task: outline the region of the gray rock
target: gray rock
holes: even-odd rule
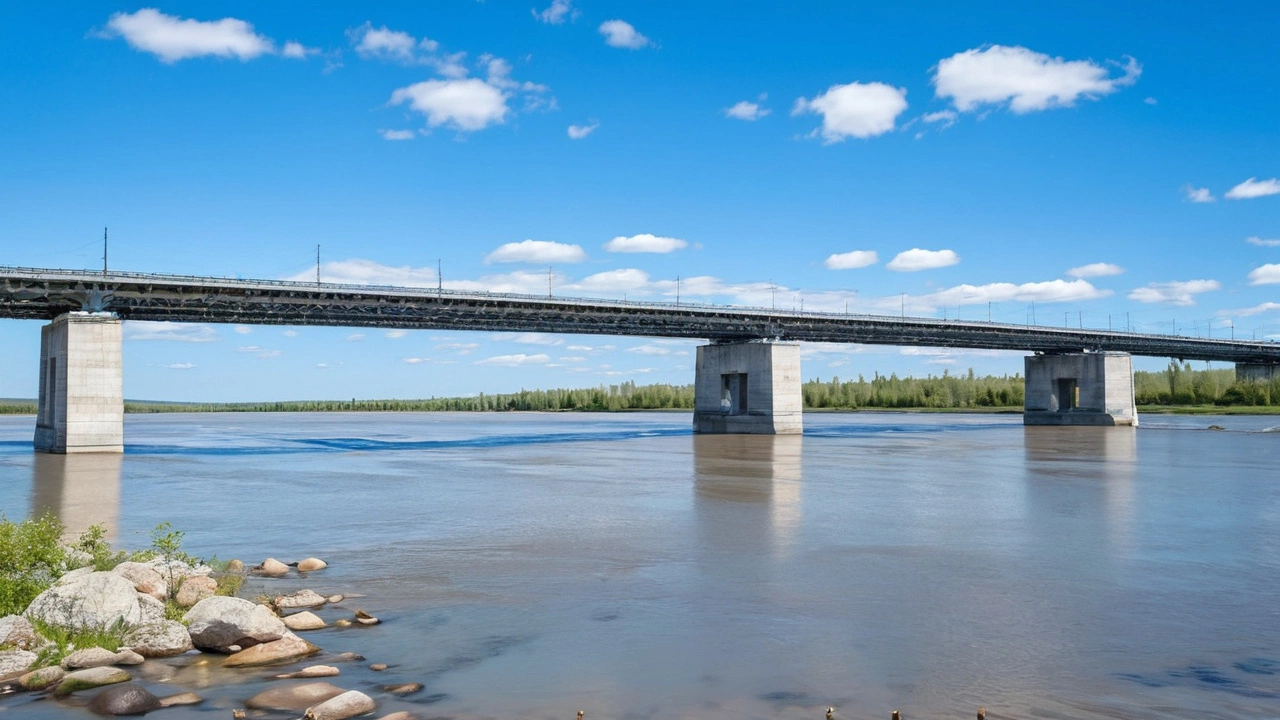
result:
[[[63,574],[54,584],[60,584],[81,578],[93,573],[96,570],[91,566],[84,567],[81,567]]]
[[[131,679],[130,673],[114,667],[98,667],[70,672],[59,683],[54,694],[61,696],[87,689],[126,682]]]
[[[106,628],[122,620],[127,625],[138,625],[143,621],[143,613],[133,583],[122,576],[111,572],[91,572],[68,580],[65,578],[43,592],[33,600],[24,613],[27,618],[40,620],[49,624],[77,628]]]
[[[118,666],[126,666],[139,665],[145,662],[145,658],[140,654],[128,648],[122,648],[116,655],[114,664]]]
[[[255,709],[301,712],[307,708],[343,694],[343,689],[326,682],[314,682],[269,688],[249,698],[245,703],[246,708]]]
[[[214,571],[207,565],[201,565],[193,566],[180,560],[168,560],[163,557],[155,557],[144,564],[156,570],[170,585],[179,586],[182,580],[193,575],[209,575]]]
[[[61,667],[68,670],[108,666],[116,664],[117,653],[98,647],[91,647],[76,650],[67,655],[62,661]]]
[[[355,690],[346,692],[307,709],[304,717],[308,720],[344,720],[376,711],[376,704],[369,696]]]
[[[150,565],[137,562],[123,562],[111,570],[134,583],[135,590],[148,595],[163,602],[168,593],[168,584],[160,572]]]
[[[138,593],[137,596],[142,619],[139,624],[149,624],[163,621],[165,618],[165,603],[151,596],[144,593]]]
[[[23,650],[34,650],[44,643],[31,624],[26,618],[19,615],[0,616],[0,647],[5,647]]]
[[[199,601],[184,617],[192,641],[196,648],[225,652],[233,645],[246,647],[279,639],[288,631],[283,622],[268,608],[240,598],[217,596]]]
[[[423,684],[415,682],[405,683],[380,686],[382,690],[391,694],[402,696],[411,694],[422,691],[424,688]]]
[[[290,609],[314,607],[318,607],[326,604],[326,598],[309,589],[305,589],[288,595],[278,596],[274,598],[274,603],[277,608],[284,609]]]
[[[297,613],[284,617],[283,622],[290,630],[299,631],[303,631],[321,629],[327,627],[326,623],[318,616],[308,611]]]
[[[336,594],[328,597],[326,601],[330,604],[336,604],[341,602],[345,597],[341,594]]]
[[[132,629],[124,637],[125,644],[138,654],[145,658],[161,658],[179,655],[193,649],[193,644],[187,627],[176,621],[164,620],[160,622],[142,625]]]
[[[213,578],[206,576],[192,576],[183,580],[176,597],[176,603],[182,607],[191,607],[201,600],[216,595],[217,583]]]
[[[31,671],[21,676],[18,681],[24,689],[32,691],[42,690],[58,683],[65,677],[66,671],[57,666],[50,666]]]
[[[37,659],[36,653],[25,650],[9,650],[0,652],[0,677],[24,672],[30,669]]]
[[[160,699],[145,688],[132,683],[125,683],[106,688],[92,699],[89,704],[89,709],[97,714],[110,716],[141,715],[162,707]]]

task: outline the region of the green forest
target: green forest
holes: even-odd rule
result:
[[[580,389],[523,390],[517,393],[485,394],[469,397],[415,399],[292,401],[249,403],[185,403],[126,401],[126,413],[186,412],[431,411],[558,411],[691,410],[694,402],[694,385],[647,384],[624,383]],[[802,385],[805,409],[819,410],[894,409],[964,410],[1019,409],[1025,400],[1022,375],[976,376],[971,369],[967,374],[953,375],[947,372],[922,378],[875,374],[870,380],[860,375],[856,380],[810,380]],[[1280,407],[1280,377],[1269,382],[1236,382],[1233,369],[1194,370],[1189,364],[1170,363],[1163,372],[1135,371],[1135,398],[1140,408],[1200,406],[1235,407]],[[0,414],[31,414],[36,411],[34,400],[0,400]]]

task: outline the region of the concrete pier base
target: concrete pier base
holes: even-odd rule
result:
[[[123,452],[122,328],[120,319],[109,313],[72,312],[60,316],[42,329],[41,341],[39,402],[34,444],[36,451],[58,453]]]
[[[698,347],[696,357],[694,432],[716,434],[801,434],[803,426],[799,344],[750,340],[750,342],[722,343]]]
[[[1280,378],[1280,365],[1270,364],[1236,363],[1235,367],[1236,371],[1236,380],[1239,382],[1247,381],[1262,382],[1268,382],[1275,378]]]
[[[1024,425],[1073,425],[1138,426],[1138,419],[1134,397],[1133,375],[1131,359],[1127,353],[1099,352],[1095,353],[1039,354],[1025,358],[1025,392]]]

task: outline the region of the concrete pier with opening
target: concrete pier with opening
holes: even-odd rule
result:
[[[799,344],[795,343],[751,341],[712,344],[697,348],[693,430],[697,433],[771,434],[800,434],[803,426]]]
[[[1236,363],[1235,367],[1237,381],[1245,381],[1268,382],[1275,378],[1280,378],[1280,365],[1276,364],[1242,363]]]
[[[118,453],[123,451],[122,325],[120,319],[109,313],[70,312],[59,316],[42,328],[37,422],[34,443],[36,451],[59,453],[105,452]]]
[[[1073,425],[1138,426],[1138,418],[1135,405],[1132,363],[1129,354],[1112,352],[1088,352],[1084,353],[1036,354],[1025,358],[1025,398],[1024,425]]]

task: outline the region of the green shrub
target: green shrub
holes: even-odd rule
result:
[[[35,597],[46,589],[70,567],[68,553],[61,543],[64,526],[51,512],[16,524],[0,515],[0,616],[21,613]]]
[[[91,526],[80,535],[72,547],[77,550],[86,554],[90,559],[87,565],[92,566],[95,571],[105,571],[110,570],[128,558],[127,554],[122,551],[113,551],[105,539],[106,530],[102,525],[96,524]]]
[[[109,627],[76,629],[48,624],[40,620],[32,620],[32,625],[39,635],[52,643],[39,650],[36,666],[41,667],[59,664],[69,654],[75,650],[93,647],[100,647],[112,652],[117,652],[124,643],[127,628],[122,618]]]

